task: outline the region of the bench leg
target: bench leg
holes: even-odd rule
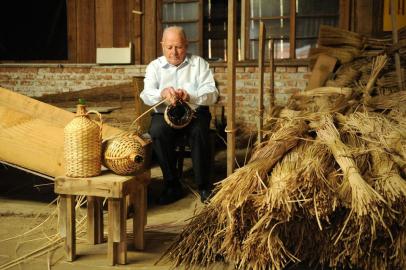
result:
[[[65,238],[65,245],[64,245],[66,256],[67,261],[74,261],[76,258],[76,240],[75,207],[75,195],[60,195],[60,232],[61,236]]]
[[[103,220],[103,215],[102,198],[93,196],[87,196],[87,218],[88,216],[87,225],[87,230],[88,242],[91,244],[98,244],[103,242],[103,231],[104,227]]]
[[[147,188],[146,184],[139,183],[136,187],[135,193],[131,194],[133,203],[134,210],[133,221],[134,245],[136,250],[144,250],[145,246],[144,230],[147,222]]]
[[[109,198],[108,201],[108,259],[110,265],[121,264],[126,264],[127,256],[126,229],[126,219],[125,198],[115,199],[117,198]]]

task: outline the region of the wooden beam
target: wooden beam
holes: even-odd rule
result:
[[[259,143],[261,143],[263,135],[263,121],[264,107],[263,103],[264,89],[264,60],[265,38],[266,32],[264,22],[260,20],[259,31],[259,46],[258,63],[259,75],[260,81],[259,79],[258,96],[258,113],[257,128],[258,132],[257,141]]]
[[[233,174],[234,170],[235,148],[235,135],[236,131],[235,120],[235,97],[236,75],[235,71],[236,61],[236,11],[237,7],[236,4],[236,0],[228,0],[228,13],[227,36],[227,103],[227,129],[226,127],[227,135],[227,175]]]

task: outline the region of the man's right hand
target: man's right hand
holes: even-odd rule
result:
[[[172,87],[166,87],[168,88],[164,88],[161,92],[161,96],[162,98],[167,100],[169,103],[174,105],[178,99],[178,94],[176,90]]]

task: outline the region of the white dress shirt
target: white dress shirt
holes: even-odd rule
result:
[[[214,79],[208,63],[201,57],[193,55],[187,55],[184,61],[178,66],[171,65],[164,56],[162,56],[154,60],[147,66],[144,82],[144,88],[140,95],[141,98],[146,105],[153,106],[162,100],[161,94],[162,90],[168,87],[172,87],[175,89],[183,89],[187,91],[190,97],[189,103],[193,109],[194,109],[200,105],[211,105],[217,102],[219,93],[215,85]],[[163,112],[166,106],[163,104],[155,109],[155,111]]]

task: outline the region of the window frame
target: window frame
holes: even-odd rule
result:
[[[250,14],[251,7],[250,6],[250,0],[241,0],[241,14],[242,18],[241,23],[241,56],[240,61],[256,61],[250,58],[251,41],[256,39],[250,39],[249,34],[249,26],[252,20],[262,21],[260,20],[267,21],[281,19],[285,19],[289,20],[289,37],[283,38],[284,39],[289,40],[289,58],[284,59],[296,59],[296,42],[298,38],[296,34],[296,24],[297,18],[316,17],[314,18],[336,16],[331,14],[313,15],[306,15],[298,16],[296,13],[296,0],[290,0],[290,12],[289,16],[256,17],[251,17]],[[338,23],[338,27],[348,30],[350,30],[350,10],[351,0],[339,0]],[[268,37],[266,40],[269,41]]]

